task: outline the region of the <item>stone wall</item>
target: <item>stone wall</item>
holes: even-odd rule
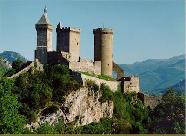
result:
[[[150,96],[144,95],[144,105],[147,106],[148,106],[152,109],[153,109],[161,102],[161,98],[163,97],[157,96]]]
[[[72,29],[71,27],[70,32],[70,38],[69,51],[73,56],[73,61],[79,61],[80,55],[80,30],[78,29]]]
[[[108,85],[113,92],[115,92],[118,88],[119,86],[120,88],[120,83],[122,82],[118,81],[108,81],[101,79],[100,79],[96,77],[86,75],[81,73],[75,72],[73,73],[75,74],[73,74],[76,79],[82,82],[83,86],[87,85],[86,84],[86,81],[91,80],[91,81],[95,81],[95,82],[99,87],[101,84],[105,84]]]
[[[39,71],[43,71],[43,66],[36,58],[36,60],[32,62],[26,67],[20,71],[15,74],[14,74],[10,77],[8,78],[13,78],[17,77],[26,72],[32,68],[34,68]]]
[[[51,64],[63,64],[68,66],[69,64],[68,60],[63,57],[62,52],[58,51],[52,51],[47,53],[47,59],[48,57],[47,61],[49,61],[46,63]]]
[[[121,83],[123,87],[123,91],[126,92],[136,92],[136,93],[140,92],[140,88],[139,77],[135,76],[131,76],[127,77],[123,77],[119,80],[123,83]]]
[[[93,74],[93,73],[98,75],[99,74],[101,73],[101,62],[94,62],[90,60],[86,59],[82,59],[78,62],[75,61],[69,62],[69,68],[73,70],[73,71],[88,72]]]
[[[146,107],[148,107],[148,106],[152,109],[153,109],[161,102],[162,96],[150,96],[143,94],[145,93],[140,92],[138,93],[137,94],[139,99],[143,102]]]

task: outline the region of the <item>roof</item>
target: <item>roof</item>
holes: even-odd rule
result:
[[[38,24],[50,24],[48,18],[47,14],[47,10],[45,6],[44,13],[41,17],[37,23]]]

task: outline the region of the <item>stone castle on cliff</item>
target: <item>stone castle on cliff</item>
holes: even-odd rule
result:
[[[125,77],[123,71],[113,60],[113,52],[112,48],[113,44],[113,33],[112,29],[106,28],[99,28],[93,29],[94,41],[94,60],[82,59],[80,56],[80,29],[76,28],[69,27],[65,27],[60,23],[57,25],[56,30],[57,35],[56,52],[52,48],[52,34],[53,28],[52,24],[50,24],[47,13],[47,9],[45,7],[44,13],[39,20],[35,25],[37,33],[37,46],[35,52],[35,58],[42,64],[63,64],[68,66],[71,70],[81,72],[85,72],[92,73],[98,75],[104,75],[112,77],[113,71],[117,74],[117,81],[123,86],[123,90],[128,91],[133,91],[138,92],[140,91],[139,82],[139,77],[135,76]]]
[[[131,76],[125,77],[123,71],[113,60],[113,53],[112,49],[113,43],[113,33],[112,29],[106,28],[99,28],[93,29],[94,39],[94,60],[84,59],[80,57],[80,29],[69,27],[64,27],[60,22],[56,28],[57,37],[56,52],[52,48],[52,35],[53,27],[50,23],[48,19],[47,13],[47,9],[45,7],[44,13],[39,20],[35,25],[37,33],[37,44],[35,52],[35,57],[34,61],[29,63],[29,65],[17,73],[11,76],[10,79],[18,76],[24,72],[28,71],[30,68],[35,67],[39,70],[43,70],[43,64],[63,64],[69,67],[73,72],[78,74],[75,77],[83,82],[84,86],[87,80],[92,80],[96,82],[96,84],[100,85],[103,83],[109,86],[111,90],[115,90],[119,87],[125,92],[136,92],[136,93],[140,92],[139,77],[135,76]],[[114,71],[117,76],[115,80],[109,81],[97,78],[101,75],[108,77],[112,77]],[[89,74],[94,75],[98,76],[90,76]],[[84,73],[90,73],[87,75]]]

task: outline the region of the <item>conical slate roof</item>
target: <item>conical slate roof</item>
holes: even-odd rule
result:
[[[45,6],[44,13],[40,19],[37,23],[38,24],[50,24],[48,18],[47,14],[47,10]]]

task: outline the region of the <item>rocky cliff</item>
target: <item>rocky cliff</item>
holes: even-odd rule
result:
[[[88,124],[92,122],[99,122],[101,118],[108,117],[106,118],[111,118],[113,114],[113,110],[114,106],[112,101],[107,101],[103,103],[99,102],[99,97],[100,99],[101,95],[99,92],[95,93],[91,90],[85,87],[84,87],[72,92],[68,95],[65,97],[65,101],[64,102],[61,106],[56,112],[48,114],[49,115],[42,116],[42,111],[38,117],[37,121],[33,123],[33,121],[31,124],[27,124],[27,128],[36,128],[40,125],[46,122],[52,124],[56,122],[60,119],[64,120],[65,123],[70,123],[74,122],[76,126],[79,126]]]

